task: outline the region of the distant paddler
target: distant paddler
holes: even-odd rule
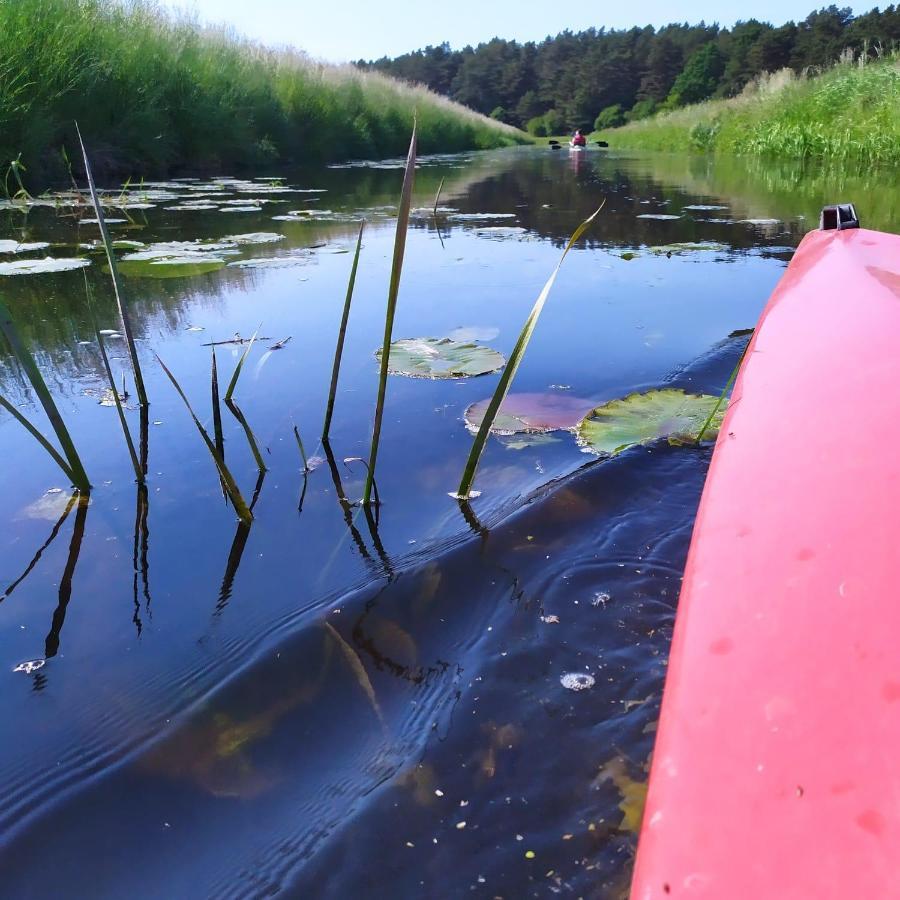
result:
[[[570,147],[575,148],[585,148],[587,144],[587,140],[580,129],[576,129],[570,141]]]

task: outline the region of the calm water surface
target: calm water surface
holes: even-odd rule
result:
[[[89,506],[76,505],[54,464],[10,416],[0,418],[4,507],[0,543],[0,859],[5,895],[21,897],[535,897],[621,897],[626,891],[681,574],[710,450],[654,444],[603,462],[583,453],[565,430],[533,442],[494,437],[485,451],[471,510],[451,500],[471,442],[462,411],[494,390],[496,375],[452,382],[390,378],[378,472],[382,504],[377,521],[345,503],[361,496],[364,468],[342,460],[368,453],[400,170],[391,164],[280,173],[295,193],[259,193],[231,182],[186,181],[152,189],[185,196],[207,193],[213,210],[166,209],[184,201],[162,198],[113,227],[115,237],[147,243],[274,231],[285,240],[247,245],[224,262],[302,256],[297,266],[223,267],[187,278],[128,277],[126,284],[150,397],[148,491],[138,492],[113,408],[99,404],[104,385],[79,271],[0,278],[0,290],[42,367],[95,485]],[[606,197],[605,211],[568,259],[514,385],[517,392],[561,392],[599,402],[658,386],[720,391],[762,307],[822,203],[853,199],[866,225],[895,230],[899,196],[875,172],[857,178],[751,163],[530,149],[425,159],[417,175],[416,205],[431,207],[440,178],[445,178],[438,218],[420,213],[411,226],[394,337],[442,337],[463,326],[497,332],[487,343],[506,353],[573,228]],[[251,334],[263,323],[235,395],[260,444],[269,470],[261,481],[239,424],[225,412],[226,457],[244,493],[256,498],[252,528],[240,528],[223,500],[211,459],[152,351],[181,378],[201,418],[209,420],[210,342]],[[102,256],[81,247],[98,234],[64,209],[0,210],[0,238],[68,244],[24,255],[86,256],[102,328],[119,328]],[[368,219],[331,440],[332,455],[303,480],[292,425],[316,456],[340,312],[359,218]],[[0,351],[1,392],[39,419],[29,388],[3,347]],[[222,386],[243,348],[225,343],[216,349]],[[676,242],[710,242],[709,246],[670,256],[647,249]],[[590,674],[594,686],[575,692],[560,683],[564,673]],[[114,371],[127,368],[122,340],[110,339]],[[319,211],[310,221],[275,220],[297,208]],[[269,199],[254,212],[224,200]],[[31,659],[46,663],[30,673],[13,670]]]

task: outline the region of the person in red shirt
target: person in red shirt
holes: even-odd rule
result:
[[[586,146],[587,142],[585,137],[582,133],[580,129],[576,129],[571,141],[572,146]]]

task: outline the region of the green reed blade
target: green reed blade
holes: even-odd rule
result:
[[[211,396],[214,430],[215,446],[223,460],[225,459],[224,447],[224,438],[222,424],[216,354],[213,346],[212,351],[211,374]]]
[[[226,399],[225,403],[233,415],[242,426],[254,459],[260,472],[265,472],[267,469],[260,452],[257,442],[250,426],[236,402],[230,399]]]
[[[140,464],[127,422],[111,368],[104,341],[95,316],[92,304],[92,295],[89,283],[85,274],[85,282],[86,298],[88,311],[100,351],[106,375],[113,397],[118,416],[136,476],[137,483],[141,485],[144,481],[144,472]]]
[[[595,212],[579,225],[569,240],[556,267],[540,293],[526,321],[506,364],[494,393],[486,410],[470,451],[456,496],[461,499],[469,498],[480,458],[492,426],[500,408],[508,393],[511,384],[532,336],[535,326],[567,254],[588,228],[602,209],[603,203]]]
[[[70,467],[56,449],[24,415],[4,397],[0,394],[0,407],[5,409],[31,433],[34,438],[42,445],[74,485],[75,483],[75,476]]]
[[[304,471],[308,473],[309,469],[307,456],[297,426],[293,425],[293,430],[299,449],[303,463]],[[323,441],[327,441],[327,438],[323,437]]]
[[[226,402],[230,400],[234,391],[245,361],[253,345],[262,326],[260,325],[252,336],[237,364],[228,385],[224,398]]]
[[[208,434],[194,412],[187,397],[175,377],[158,356],[154,353],[157,360],[170,380],[183,401],[212,457],[230,499],[240,519],[248,524],[254,519],[230,471],[216,449]]]
[[[357,272],[365,221],[361,222],[343,310],[335,353],[330,387],[325,418],[322,435],[322,441],[327,440],[333,415],[337,387],[345,338]]]
[[[63,462],[60,455],[26,418],[7,401],[3,401],[4,407],[35,436],[69,477],[77,488],[87,494],[90,490],[90,484],[69,432],[38,368],[32,356],[23,343],[7,307],[0,300],[0,329],[6,337],[17,360],[24,371],[52,426],[68,463]]]
[[[721,407],[728,393],[733,386],[750,345],[750,340],[744,348],[723,389],[717,401],[706,420],[700,429],[695,443],[700,444],[704,435]]]
[[[130,321],[124,299],[121,278],[117,268],[114,251],[107,227],[103,211],[95,185],[86,149],[76,122],[76,130],[81,148],[92,202],[98,222],[102,242],[106,253],[115,295],[132,364],[139,404],[143,406],[148,404],[144,383]]]
[[[389,285],[385,326],[379,378],[379,383],[368,468],[364,491],[363,504],[370,503],[381,430],[388,372],[391,340],[406,242],[415,171],[417,140],[417,125],[414,121],[402,185],[394,245],[392,267]]]
[[[437,190],[433,206],[433,218],[436,217],[437,210],[441,194],[445,179],[442,177]]]

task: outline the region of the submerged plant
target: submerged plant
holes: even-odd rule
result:
[[[378,448],[381,430],[389,364],[390,348],[406,242],[415,172],[417,145],[417,125],[415,120],[412,133],[406,162],[398,212],[388,296],[379,378],[379,383],[369,460],[362,503],[367,504],[371,502]]]
[[[82,153],[90,194],[107,259],[124,333],[132,364],[134,380],[140,406],[149,405],[129,317],[125,303],[121,280],[118,270],[112,242],[109,235],[101,203],[95,186],[88,156],[80,131],[76,122],[76,129]]]
[[[592,223],[602,208],[603,203],[597,210],[579,225],[570,238],[556,267],[540,293],[521,331],[494,393],[484,413],[467,460],[456,496],[461,499],[469,499],[472,495],[472,487],[480,458],[496,417],[506,396],[532,336],[535,326],[567,254]]]
[[[351,304],[355,283],[365,222],[363,221],[360,226],[343,309],[334,359],[322,437],[322,441],[327,441],[333,414],[342,356]]]
[[[0,300],[0,329],[7,339],[14,355],[24,371],[52,426],[65,455],[65,459],[34,425],[5,398],[0,395],[0,405],[22,424],[45,449],[77,488],[84,493],[90,492],[90,484],[70,434],[37,366],[32,356],[22,341],[11,315],[5,305]]]

